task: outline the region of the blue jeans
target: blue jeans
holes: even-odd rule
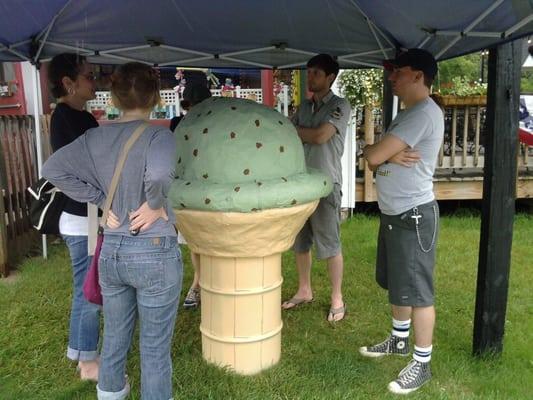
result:
[[[73,281],[73,293],[70,319],[69,342],[67,350],[67,357],[72,360],[77,361],[89,361],[94,360],[98,357],[97,348],[99,339],[100,319],[100,307],[89,302],[84,298],[82,290],[84,280],[92,258],[88,256],[87,243],[87,236],[80,236],[62,235],[65,241],[69,250],[72,265]]]
[[[99,261],[99,279],[103,296],[104,326],[104,337],[97,389],[98,399],[120,400],[127,396],[129,389],[125,376],[126,357],[131,343],[136,320],[138,315],[140,326],[141,378],[141,396],[143,400],[167,400],[172,398],[172,367],[170,351],[182,282],[182,267],[181,256],[176,237],[167,237],[147,238],[116,235],[105,235]]]

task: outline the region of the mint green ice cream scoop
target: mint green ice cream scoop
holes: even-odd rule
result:
[[[219,97],[212,97],[194,106],[181,122],[175,131],[177,142],[177,158],[176,179],[170,188],[169,197],[173,208],[213,211],[236,212],[247,212],[288,207],[309,202],[328,195],[333,188],[329,176],[319,171],[306,168],[303,147],[295,128],[290,121],[275,110],[249,100]]]

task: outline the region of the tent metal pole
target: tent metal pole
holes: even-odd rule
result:
[[[431,38],[433,36],[428,34],[425,39],[424,39],[415,47],[418,48],[423,48],[423,47]]]
[[[384,59],[387,59],[388,57],[380,40],[371,22],[367,18],[367,23],[378,45],[384,57]]]
[[[45,28],[37,35],[36,39],[39,40],[45,35],[48,36],[48,34],[57,19],[63,12],[71,2],[73,0],[68,0],[59,11],[53,18],[46,28]],[[44,40],[45,42],[46,40],[46,36]],[[37,54],[39,53],[38,51]]]
[[[388,37],[388,36],[384,34],[378,26],[364,13],[355,0],[350,0],[350,1],[357,9],[360,13],[367,21],[371,23],[380,34],[388,43],[391,47],[396,48],[396,47]]]
[[[224,56],[220,55],[219,58],[224,60],[233,61],[239,63],[255,66],[268,69],[272,69],[273,67],[274,66],[270,65],[249,61],[243,60],[231,57]]]
[[[216,58],[212,55],[207,55],[209,56],[205,56],[188,59],[179,60],[162,63],[159,64],[159,66],[163,67],[163,66],[186,65],[184,64],[200,61],[212,59]]]
[[[177,51],[196,55],[203,56],[212,57],[212,55],[208,53],[183,48],[174,46],[160,44],[159,47],[165,49]]]
[[[458,36],[455,38],[444,47],[441,51],[436,54],[435,59],[439,59],[446,51],[452,47],[458,42],[462,39],[462,36]]]
[[[505,0],[497,0],[488,8],[477,18],[470,24],[467,27],[467,28],[463,31],[467,33],[469,32],[484,19],[495,9],[501,5],[504,1]]]
[[[84,52],[88,54],[81,54],[84,55],[89,56],[97,52],[94,50],[79,47],[77,46],[73,46],[49,41],[47,44],[50,46],[78,52]]]
[[[347,59],[343,57],[339,57],[338,60],[340,60],[350,64],[368,66],[368,67],[379,68],[383,68],[383,66],[378,64],[371,63],[360,61],[355,60]]]
[[[119,60],[130,62],[137,62],[149,65],[153,65],[153,63],[145,61],[146,60],[140,60],[128,57],[122,56],[117,55],[109,53],[105,53],[107,54],[103,54],[103,56]],[[100,51],[100,56],[102,56],[102,54]]]
[[[442,30],[438,30],[433,33],[433,34],[437,36],[456,36],[481,37],[497,37],[497,38],[501,37],[503,33],[499,32],[490,32],[474,31],[466,32],[456,31]]]
[[[27,61],[31,62],[31,59],[26,56],[23,54],[17,51],[12,49],[11,46],[7,46],[3,44],[0,43],[0,52],[2,51],[6,51],[15,55],[19,57],[25,61]]]
[[[220,56],[229,57],[240,55],[249,54],[264,51],[273,50],[277,48],[276,46],[269,46],[267,47],[259,48],[240,51],[227,53],[220,54]]]
[[[49,29],[47,30],[43,39],[43,40],[40,41],[40,44],[38,49],[33,60],[35,61],[33,62],[37,62],[48,37],[49,33],[53,26],[53,22],[55,21],[52,21],[52,24],[49,25]]]
[[[291,48],[285,48],[285,52],[286,51],[290,53],[299,54],[310,56],[314,56],[318,53],[308,51]]]
[[[444,54],[460,40],[461,40],[464,35],[469,33],[472,29],[504,2],[504,0],[497,0],[479,16],[464,29],[459,36],[454,39],[439,52],[434,58],[438,59]]]
[[[40,41],[39,47],[34,57],[33,56],[34,62],[37,62],[48,37],[50,33],[50,32],[54,25],[57,19],[64,7],[63,8],[58,14],[57,13],[54,17],[48,26],[48,27],[45,32],[43,39],[41,40]]]
[[[382,50],[382,49],[376,49],[378,50],[374,50],[356,53],[346,54],[338,57],[343,58],[347,58],[361,56],[365,55],[369,55],[381,52]],[[387,51],[395,50],[395,48],[391,47],[387,48],[384,48],[383,51],[384,50]]]
[[[504,37],[506,37],[510,35],[523,26],[533,21],[533,14],[530,15],[519,22],[504,32]]]
[[[9,47],[13,49],[18,47],[32,42],[32,40],[26,40],[18,42],[17,42],[10,45]]]
[[[40,104],[42,104],[41,93],[39,81],[39,71],[37,67],[33,64],[33,94],[34,92],[33,101],[35,130],[37,158],[38,177],[41,178],[41,173],[43,161],[42,146],[41,126],[40,121],[40,111],[41,107]],[[42,235],[42,249],[43,258],[47,259],[48,255],[47,252],[47,248],[46,235]]]
[[[41,171],[43,162],[42,147],[41,126],[39,117],[40,115],[40,110],[39,103],[40,99],[39,80],[39,72],[38,68],[34,64],[33,68],[34,70],[33,83],[33,89],[34,93],[33,102],[34,109],[35,127],[36,140],[37,152],[37,163],[38,173],[39,179],[41,176]]]
[[[294,67],[305,66],[308,60],[304,60],[304,61],[292,63],[290,64],[286,64],[278,66],[279,69],[292,68]]]
[[[107,50],[100,51],[99,53],[102,54],[107,54],[111,53],[128,51],[145,49],[148,48],[153,47],[149,45],[140,45],[138,46],[132,46],[123,48],[119,48]]]

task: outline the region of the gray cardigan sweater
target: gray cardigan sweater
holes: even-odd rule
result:
[[[159,236],[175,236],[175,216],[167,200],[167,194],[174,175],[176,160],[176,141],[173,133],[166,128],[150,125],[132,147],[127,157],[111,208],[121,222],[121,226],[113,230],[105,227],[105,234],[130,235],[128,212],[136,209],[146,201],[153,210],[165,206],[170,221],[159,219],[146,231],[142,232],[138,236],[154,237]],[[91,129],[73,142],[54,153],[43,165],[42,175],[71,198],[77,201],[93,203],[103,208],[110,183],[123,145],[142,121],[131,121],[110,124]]]

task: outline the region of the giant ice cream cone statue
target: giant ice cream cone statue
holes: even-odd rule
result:
[[[210,98],[195,106],[179,125],[176,131],[178,146],[177,176],[169,195],[177,215],[178,227],[186,239],[191,251],[200,254],[201,326],[203,356],[209,362],[228,367],[241,374],[254,374],[277,363],[280,357],[281,345],[281,252],[290,248],[296,235],[318,204],[318,199],[330,193],[332,185],[328,177],[317,171],[306,169],[302,144],[291,122],[277,112],[251,101],[227,98]]]

